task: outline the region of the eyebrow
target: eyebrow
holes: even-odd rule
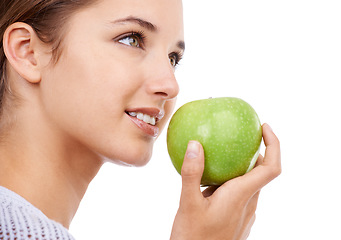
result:
[[[179,48],[183,51],[185,51],[185,42],[183,41],[178,41],[177,46]]]
[[[158,30],[158,29],[155,25],[150,22],[137,17],[132,16],[128,16],[128,17],[116,20],[111,22],[111,23],[116,24],[123,24],[127,22],[130,22],[135,23],[148,30],[152,32],[157,32]],[[183,52],[185,49],[185,42],[183,41],[178,41],[177,43],[177,47],[181,49]]]
[[[147,21],[137,17],[131,16],[129,16],[129,17],[116,20],[111,23],[118,24],[123,24],[127,22],[131,22],[136,23],[142,27],[147,29],[152,32],[157,32],[158,30],[156,26],[150,22]]]

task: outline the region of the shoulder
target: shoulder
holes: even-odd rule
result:
[[[75,240],[68,231],[68,230],[58,223],[47,218],[42,212],[20,196],[13,192],[5,188],[0,186],[0,239],[25,239],[30,238],[39,240],[42,239],[47,240],[51,239],[68,240]]]

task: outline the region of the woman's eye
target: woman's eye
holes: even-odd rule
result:
[[[170,63],[173,67],[177,67],[176,66],[178,62],[177,58],[175,57],[177,56],[171,56],[169,57]]]
[[[122,44],[126,44],[125,45],[133,47],[138,48],[144,49],[145,41],[146,36],[145,35],[143,31],[138,31],[136,32],[131,32],[126,34],[119,39],[118,39],[117,43],[118,42]]]
[[[140,46],[139,40],[138,36],[130,35],[132,36],[128,36],[123,38],[118,41],[119,42],[126,45],[139,48]]]
[[[142,47],[140,43],[141,43],[142,39],[143,38],[137,35],[133,34],[128,36],[127,36],[118,40],[118,42],[132,47],[136,47],[138,48]]]
[[[169,56],[169,59],[171,66],[175,68],[178,65],[182,58],[182,53],[173,52],[173,54],[172,52]]]

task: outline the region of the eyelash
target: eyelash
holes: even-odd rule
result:
[[[173,53],[169,54],[169,58],[174,57],[175,57],[175,63],[173,67],[174,67],[174,68],[178,66],[180,61],[181,61],[183,57],[183,53],[179,52],[171,52]]]
[[[127,34],[126,34],[118,39],[118,41],[120,41],[127,38],[132,37],[136,37],[138,41],[138,44],[139,46],[135,48],[140,48],[144,50],[145,48],[145,41],[146,37],[143,31],[136,31],[138,32],[133,31]],[[175,61],[174,68],[178,66],[179,63],[183,57],[183,53],[179,52],[173,52],[168,55],[171,60],[171,57],[174,57]]]

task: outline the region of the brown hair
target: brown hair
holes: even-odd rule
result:
[[[34,29],[41,41],[51,45],[52,49],[52,60],[56,63],[61,53],[61,45],[63,37],[63,29],[66,24],[67,19],[76,11],[89,6],[97,1],[93,0],[1,0],[0,5],[0,123],[2,118],[5,99],[9,97],[13,97],[11,92],[6,74],[6,62],[7,62],[3,47],[3,37],[6,30],[10,25],[16,22],[23,22],[28,24]]]

